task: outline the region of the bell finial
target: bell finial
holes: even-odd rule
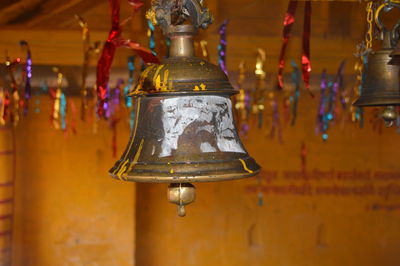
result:
[[[213,22],[213,18],[211,14],[208,9],[203,7],[203,1],[195,0],[153,0],[151,4],[151,9],[146,13],[146,17],[151,20],[154,25],[159,25],[166,36],[171,32],[171,26],[176,26],[186,24],[189,19],[191,23],[196,29],[200,28],[205,29]]]

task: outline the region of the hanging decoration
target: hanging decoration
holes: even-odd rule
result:
[[[87,23],[84,18],[83,18],[77,14],[75,16],[79,24],[82,29],[83,53],[83,63],[82,67],[81,86],[81,110],[80,117],[82,121],[87,121],[87,113],[89,106],[89,98],[87,86],[87,82],[88,70],[91,60],[99,55],[100,51],[100,42],[91,43],[90,36],[89,28]]]
[[[149,39],[149,47],[152,53],[156,56],[157,54],[155,51],[156,44],[155,39],[155,33],[154,35],[155,28],[152,22],[148,19],[147,21],[148,25],[147,36]]]
[[[302,74],[303,80],[305,87],[308,91],[311,96],[314,97],[314,96],[310,89],[310,75],[311,71],[310,48],[310,43],[311,21],[311,4],[310,0],[305,2],[304,15],[303,35],[302,40],[302,54],[301,58],[302,66]]]
[[[4,126],[5,125],[6,117],[6,113],[8,105],[8,101],[7,92],[3,87],[0,87],[0,126]]]
[[[5,106],[10,106],[10,120],[14,127],[15,125],[16,127],[19,121],[19,115],[20,97],[18,89],[18,85],[15,76],[15,69],[17,65],[21,63],[21,59],[19,58],[14,59],[16,60],[11,61],[9,57],[7,56],[5,64],[10,78],[11,84],[11,94],[9,102],[9,104],[7,100],[7,105]],[[8,109],[6,107],[5,112],[7,115]]]
[[[106,96],[109,94],[108,89],[109,73],[115,53],[116,47],[124,47],[129,48],[136,52],[141,57],[145,63],[154,63],[159,64],[159,61],[155,55],[149,50],[130,40],[123,39],[121,35],[122,31],[120,21],[120,0],[109,0],[111,11],[111,29],[102,51],[97,67],[97,82],[96,80],[98,103],[98,113],[99,117],[106,118],[107,106],[108,97]],[[135,0],[130,0],[129,2],[133,8],[133,12],[136,12],[141,5],[141,1]]]
[[[276,133],[280,143],[283,143],[282,133],[282,129],[280,121],[279,106],[277,98],[274,92],[270,92],[268,96],[269,98],[270,105],[272,110],[272,122],[270,130],[270,134],[269,134],[271,138],[274,138]]]
[[[311,1],[305,1],[304,14],[304,20],[302,42],[302,51],[301,60],[302,78],[306,88],[311,96],[314,97],[310,89],[310,75],[311,71],[310,48],[310,43],[311,21]],[[283,90],[284,84],[283,73],[285,65],[285,58],[287,47],[290,37],[293,25],[295,21],[295,17],[297,6],[297,0],[289,0],[288,7],[284,19],[283,23],[282,40],[282,44],[280,52],[278,65],[277,86],[279,90]]]
[[[356,73],[356,82],[353,88],[353,94],[355,98],[358,98],[361,92],[362,86],[362,77],[363,77],[362,73],[363,63],[359,60],[354,64],[354,69]],[[361,107],[357,107],[352,105],[350,108],[351,112],[351,118],[352,122],[359,122],[359,127],[362,128],[363,126],[363,108]]]
[[[331,110],[328,112],[332,115],[330,120],[334,120],[335,119],[337,114],[336,107],[336,99],[338,96],[338,99],[344,111],[346,109],[346,105],[345,98],[342,91],[344,91],[343,86],[343,74],[345,63],[344,59],[340,64],[335,77],[332,89],[333,89],[333,93],[332,95],[333,99],[331,99]]]
[[[325,105],[325,109],[323,111],[322,121],[322,125],[321,136],[323,141],[327,141],[329,137],[328,132],[330,120],[331,122],[333,118],[333,116],[331,112],[334,108],[334,104],[336,96],[335,94],[335,90],[333,88],[333,83],[332,81],[328,81],[326,87],[327,90],[324,101]]]
[[[248,126],[246,122],[248,117],[247,113],[246,100],[246,91],[244,88],[244,83],[246,71],[245,66],[245,62],[241,61],[239,65],[239,73],[237,82],[238,86],[238,90],[239,92],[236,96],[235,101],[236,99],[235,108],[237,121],[237,125],[241,133],[245,133],[246,135]]]
[[[265,107],[265,95],[266,91],[265,86],[266,72],[264,71],[264,67],[266,59],[266,54],[264,49],[259,48],[257,49],[256,68],[255,72],[256,78],[256,85],[253,94],[252,112],[257,118],[257,124],[258,128],[261,128],[263,124],[264,116],[263,118]]]
[[[60,130],[66,130],[67,123],[66,123],[67,101],[66,97],[63,91],[62,92],[63,75],[57,67],[54,67],[53,70],[57,75],[57,83],[55,91],[54,89],[50,90],[50,95],[53,101],[53,104],[51,117],[51,121],[55,129]]]
[[[283,36],[281,49],[279,57],[278,72],[278,88],[282,90],[284,85],[283,75],[283,71],[285,66],[285,57],[286,51],[290,36],[293,24],[294,24],[295,20],[295,16],[297,5],[298,0],[290,0],[289,2],[287,11],[284,18],[283,26]]]
[[[124,88],[123,94],[126,108],[128,109],[129,113],[129,123],[131,130],[133,129],[135,114],[133,106],[133,97],[129,97],[129,92],[133,89],[134,81],[134,76],[135,66],[134,64],[135,60],[135,56],[131,56],[129,57],[128,58],[128,66],[129,76],[127,84]]]
[[[24,76],[23,80],[25,81],[23,106],[24,108],[24,115],[27,115],[29,106],[29,100],[31,97],[31,88],[32,68],[32,64],[31,51],[27,42],[23,40],[21,41],[20,42],[20,46],[24,49],[26,50],[26,60],[24,66]]]
[[[294,86],[294,90],[292,96],[290,96],[291,110],[291,125],[294,126],[296,122],[297,116],[298,103],[300,94],[300,71],[295,61],[291,61],[292,69],[293,67],[292,77],[292,81]]]
[[[228,73],[226,65],[226,49],[227,43],[226,36],[226,32],[228,21],[229,20],[226,20],[220,25],[219,30],[220,41],[218,47],[218,64],[225,74],[228,75]]]
[[[320,89],[320,99],[319,103],[318,108],[316,123],[316,128],[315,133],[318,134],[324,134],[322,133],[326,131],[326,125],[324,120],[326,105],[326,98],[327,100],[326,93],[327,86],[326,75],[326,70],[324,69],[321,76]]]

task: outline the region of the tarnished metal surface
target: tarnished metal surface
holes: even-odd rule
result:
[[[361,95],[354,104],[357,106],[377,106],[396,105],[400,105],[399,69],[400,70],[399,65],[388,64],[391,59],[390,55],[393,51],[390,34],[391,33],[386,31],[382,49],[375,52],[371,52],[368,57],[368,63],[366,71],[366,80],[362,88]]]
[[[238,136],[233,119],[231,102],[228,96],[210,95],[189,95],[187,96],[167,96],[139,97],[136,106],[137,119],[127,149],[121,158],[110,171],[113,177],[125,180],[141,182],[204,182],[237,179],[252,176],[258,173],[259,167],[254,160],[247,153]]]

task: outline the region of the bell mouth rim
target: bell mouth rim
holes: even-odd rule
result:
[[[361,107],[368,107],[391,106],[399,106],[400,104],[400,98],[397,98],[395,102],[392,96],[392,98],[387,97],[389,98],[375,98],[374,102],[370,102],[368,99],[364,99],[360,98],[355,101],[352,105],[354,106]]]
[[[252,173],[248,172],[238,172],[223,174],[214,174],[194,176],[183,176],[179,177],[169,176],[140,175],[128,176],[123,174],[120,178],[116,174],[109,173],[112,178],[123,181],[128,181],[142,183],[193,183],[197,182],[201,183],[210,182],[215,182],[232,180],[248,178],[252,177],[259,174],[262,168],[258,168],[257,170],[253,170]]]

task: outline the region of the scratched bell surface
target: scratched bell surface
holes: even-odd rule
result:
[[[178,182],[223,180],[247,177],[253,175],[258,171],[259,167],[246,151],[238,136],[233,118],[231,101],[229,97],[213,95],[191,95],[193,96],[169,97],[144,97],[138,99],[136,108],[138,117],[127,149],[121,158],[111,170],[114,177],[133,181],[156,182]]]

